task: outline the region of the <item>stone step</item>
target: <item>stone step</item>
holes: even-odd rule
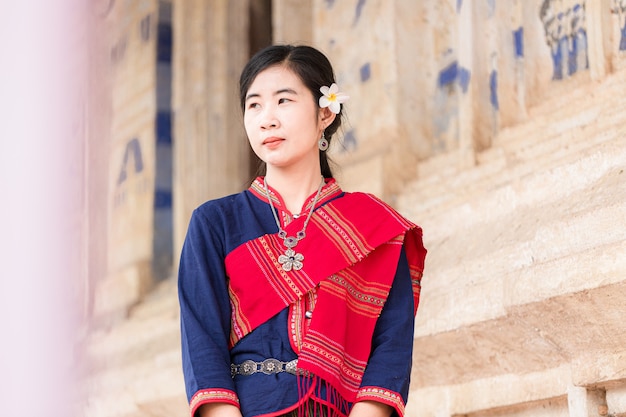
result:
[[[560,166],[535,171],[493,191],[463,198],[463,203],[450,206],[433,215],[424,217],[425,243],[430,252],[426,262],[429,272],[423,282],[425,296],[419,308],[428,312],[418,317],[415,336],[424,337],[507,316],[512,309],[571,293],[583,292],[599,284],[606,285],[620,283],[626,273],[626,230],[622,225],[626,224],[626,147],[620,139],[606,142],[581,158],[572,158]],[[420,321],[420,317],[432,318],[427,322]],[[450,277],[457,277],[453,283]]]
[[[557,207],[543,207],[528,215],[522,214],[523,220],[509,226],[504,220],[459,231],[458,237],[430,246],[429,272],[423,281],[423,292],[429,296],[424,298],[420,308],[428,312],[421,317],[437,317],[437,320],[422,321],[418,318],[415,335],[431,335],[506,315],[511,308],[566,294],[584,291],[601,283],[618,283],[626,273],[626,232],[615,224],[626,224],[626,201],[605,207],[589,208],[574,216],[559,217],[559,212],[553,216],[537,217],[543,209],[553,209]],[[546,227],[538,227],[537,224],[550,224]]]
[[[89,337],[85,342],[87,347],[86,354],[98,358],[104,358],[116,355],[125,349],[133,350],[137,346],[154,345],[153,341],[163,338],[170,338],[174,334],[179,334],[179,319],[178,304],[175,278],[170,278],[157,286],[141,303],[130,310],[127,318],[110,328],[95,329],[89,333]]]
[[[186,416],[188,412],[182,376],[182,365],[180,355],[180,330],[178,304],[175,279],[171,278],[161,283],[137,306],[130,311],[128,318],[111,328],[93,331],[85,342],[85,365],[79,390],[84,400],[81,405],[84,415],[104,417],[145,417]],[[173,386],[178,388],[178,392],[171,392]]]
[[[156,285],[145,298],[143,302],[131,309],[128,316],[132,320],[140,320],[143,318],[149,318],[162,313],[167,315],[178,309],[177,286],[177,276],[172,276]]]
[[[552,163],[539,159],[509,167],[502,163],[494,162],[475,170],[471,170],[459,180],[446,180],[438,190],[435,186],[422,187],[419,180],[411,185],[413,191],[400,197],[396,205],[401,212],[420,224],[432,234],[430,238],[437,240],[450,235],[462,224],[487,221],[491,218],[526,205],[535,205],[560,199],[577,192],[584,193],[587,188],[604,175],[624,169],[626,159],[626,136],[599,139],[592,149],[578,150],[563,155],[559,158],[552,158]]]
[[[131,321],[126,322],[109,332],[93,335],[87,343],[85,350],[87,363],[89,372],[95,372],[113,366],[123,366],[146,355],[152,355],[178,348],[180,343],[179,322],[177,312],[173,311],[169,317],[156,317],[149,320],[145,319],[139,322]]]
[[[624,354],[623,310],[619,307],[626,304],[626,282],[622,279],[613,283],[605,284],[598,280],[595,287],[584,291],[568,293],[537,302],[517,306],[508,310],[506,314],[486,320],[469,324],[459,328],[430,335],[421,335],[415,338],[412,387],[426,387],[436,385],[455,385],[474,380],[482,380],[499,375],[514,375],[519,378],[532,373],[565,366],[567,370],[564,384],[571,384],[572,374],[584,374],[593,375],[593,382],[623,380],[626,376],[623,364]],[[616,361],[609,365],[602,357],[615,355]],[[485,299],[491,299],[495,297],[486,294]],[[621,275],[625,272],[622,265]],[[583,352],[583,358],[578,357]]]
[[[81,407],[83,415],[93,417],[132,417],[136,416],[173,417],[185,417],[188,413],[188,407],[184,391],[179,350],[174,349],[167,352],[156,355],[149,353],[122,366],[111,367],[87,378],[82,383],[87,394]],[[177,387],[178,391],[173,391],[171,387]]]
[[[600,100],[600,94],[594,94],[576,89],[558,100],[552,100],[533,110],[532,122],[518,125],[502,130],[494,141],[492,147],[477,155],[477,165],[469,169],[463,169],[463,175],[458,175],[458,155],[453,153],[432,158],[421,165],[417,181],[407,186],[408,194],[424,195],[420,201],[420,208],[425,214],[432,210],[439,211],[442,205],[451,200],[462,201],[465,197],[479,191],[488,192],[508,182],[511,177],[525,175],[544,166],[552,166],[554,162],[586,151],[601,143],[619,138],[626,141],[626,129],[619,115],[626,102],[626,96],[615,94],[611,96],[607,94]],[[600,88],[609,91],[615,91],[620,84],[626,71],[614,75],[607,82],[600,85],[590,84],[589,89]],[[557,114],[549,109],[560,102],[568,103],[577,102],[575,111],[568,107],[564,111],[556,109],[564,114]],[[579,96],[584,97],[591,96],[580,105],[580,100],[574,101]],[[566,144],[562,138],[567,138]],[[543,132],[538,136],[537,131]]]

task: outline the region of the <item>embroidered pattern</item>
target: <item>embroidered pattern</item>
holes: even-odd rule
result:
[[[396,392],[378,387],[362,387],[357,394],[357,401],[367,400],[371,400],[392,406],[397,411],[400,416],[403,416],[405,411],[405,404],[401,396]]]
[[[291,345],[295,353],[299,354],[301,349],[304,338],[309,328],[312,316],[307,318],[307,313],[315,311],[314,310],[317,299],[317,289],[313,289],[290,306],[290,319],[289,326],[291,337]]]
[[[242,337],[250,331],[250,323],[245,317],[241,309],[239,299],[234,293],[229,284],[228,288],[231,308],[231,328],[229,340],[229,347],[233,347]]]
[[[347,269],[333,275],[326,280],[321,282],[322,287],[340,298],[344,299],[347,305],[350,309],[367,317],[373,318],[378,317],[388,294],[388,288],[382,285],[377,285],[367,281],[351,270]]]
[[[322,204],[328,197],[336,195],[341,189],[334,179],[330,179],[323,188],[318,199],[318,206]],[[263,179],[259,177],[250,185],[249,191],[263,201],[268,202],[268,200],[265,191]],[[269,189],[272,202],[276,208],[285,211],[282,201],[279,198],[271,189]],[[307,211],[313,199],[312,196],[305,206]],[[291,216],[285,216],[286,221]]]
[[[258,267],[258,271],[262,274],[266,282],[280,299],[283,306],[287,306],[304,296],[307,291],[315,285],[307,273],[303,270],[293,270],[288,272],[284,270],[278,261],[278,255],[283,248],[277,235],[265,235],[244,244],[247,250]],[[229,285],[229,293],[232,308],[230,341],[231,347],[254,329],[252,325],[240,307],[240,302],[237,296]]]
[[[314,216],[312,220],[320,229],[324,234],[341,252],[349,264],[353,264],[363,259],[367,253],[374,249],[370,246],[366,245],[364,238],[358,229],[352,224],[338,211],[326,206],[317,211],[318,216]]]
[[[195,411],[202,405],[207,403],[218,402],[223,402],[239,406],[239,400],[237,394],[229,390],[215,389],[207,389],[196,392],[190,401],[190,405],[191,415],[194,415]]]
[[[291,341],[296,347],[301,343],[298,367],[325,380],[342,396],[352,403],[356,398],[371,349],[371,336],[392,282],[404,238],[405,247],[415,287],[419,282],[425,254],[421,239],[421,229],[372,196],[355,193],[330,201],[318,208],[312,217],[302,249],[308,259],[315,259],[299,271],[284,272],[276,262],[281,248],[277,234],[265,235],[239,246],[226,256],[226,271],[231,280],[232,290],[239,297],[232,304],[236,307],[233,322],[237,323],[237,338],[243,336],[287,306],[291,306]],[[302,299],[319,284],[316,311],[311,321],[303,317],[308,309]],[[295,220],[289,226],[297,228],[299,221]]]
[[[340,387],[352,392],[357,392],[364,372],[367,365],[367,361],[361,361],[348,354],[344,346],[334,341],[317,331],[310,329],[302,346],[303,350],[300,354],[299,359],[306,360],[329,373],[338,377]]]
[[[368,197],[382,208],[396,221],[400,224],[407,229],[414,227],[415,225],[403,217],[380,199],[374,195],[370,194],[367,194]]]

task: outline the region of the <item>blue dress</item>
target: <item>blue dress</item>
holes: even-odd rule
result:
[[[270,357],[286,362],[298,358],[291,341],[294,330],[306,325],[306,320],[296,320],[290,308],[286,308],[248,334],[230,349],[231,310],[228,282],[224,261],[227,254],[242,244],[265,234],[277,233],[278,229],[267,199],[249,189],[240,193],[206,202],[193,212],[181,254],[178,284],[181,320],[182,357],[184,379],[192,416],[202,404],[217,402],[229,403],[239,407],[244,417],[281,415],[295,408],[303,399],[299,393],[297,377],[289,373],[239,375],[231,376],[231,364],[239,364],[246,360],[261,361]],[[412,360],[414,317],[414,302],[408,264],[405,254],[401,251],[394,280],[384,307],[377,321],[372,342],[372,349],[362,381],[359,400],[370,400],[384,403],[394,408],[394,415],[403,415],[408,394]],[[332,180],[324,186],[327,197],[317,204],[316,208],[345,195]],[[324,404],[328,399],[323,387],[308,392],[309,399]],[[276,207],[279,219],[286,223],[294,218],[279,201]],[[339,415],[348,415],[351,405],[335,411]],[[311,296],[313,315],[315,294],[313,290]]]

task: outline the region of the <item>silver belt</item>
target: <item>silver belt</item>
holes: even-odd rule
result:
[[[248,376],[260,372],[269,375],[284,372],[296,375],[297,371],[297,358],[288,362],[284,362],[273,358],[269,358],[261,362],[256,362],[251,360],[247,360],[238,365],[234,364],[231,364],[231,377],[238,375]]]

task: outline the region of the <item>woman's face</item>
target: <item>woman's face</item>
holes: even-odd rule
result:
[[[318,142],[324,129],[334,118],[334,114],[320,109],[314,96],[297,75],[289,69],[281,65],[268,68],[258,74],[247,92],[244,107],[244,125],[252,148],[256,155],[267,164],[268,170],[273,168],[290,169],[310,169],[319,167],[319,157]]]

